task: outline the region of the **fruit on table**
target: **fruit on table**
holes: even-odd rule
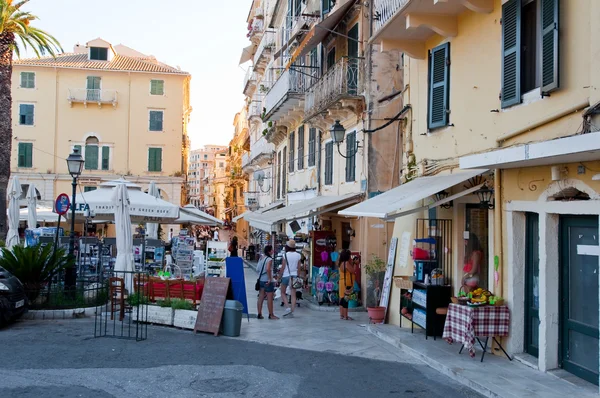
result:
[[[475,297],[471,298],[471,302],[476,303],[483,303],[487,302],[487,297],[485,296],[481,296],[479,297]]]

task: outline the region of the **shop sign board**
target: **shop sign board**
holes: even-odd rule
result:
[[[226,299],[233,299],[233,294],[231,290],[231,278],[209,277],[206,279],[201,301],[200,301],[196,323],[194,329],[194,334],[199,331],[211,333],[217,336],[219,332],[222,317]]]
[[[391,289],[391,283],[393,278],[393,274],[398,240],[399,239],[395,237],[391,239],[386,270],[380,304],[380,306],[386,308],[385,312],[386,316],[388,307]],[[383,321],[385,323],[385,316]]]

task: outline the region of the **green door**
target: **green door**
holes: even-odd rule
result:
[[[560,322],[560,341],[561,367],[579,377],[597,385],[599,369],[599,316],[598,307],[599,303],[598,294],[599,289],[598,276],[599,269],[597,256],[577,255],[577,245],[584,245],[598,246],[598,216],[565,216],[560,218],[560,265],[561,269],[560,292],[561,305]]]
[[[358,57],[359,51],[359,44],[358,40],[359,36],[359,25],[357,22],[348,32],[348,54],[347,63],[348,61],[347,70],[347,89],[349,95],[357,95],[359,72],[359,61]]]
[[[538,357],[539,349],[539,247],[539,215],[536,213],[526,213],[526,228],[525,277],[525,352],[533,356]]]
[[[101,96],[101,77],[93,76],[88,76],[87,79],[87,96],[86,96],[88,101],[99,101]]]

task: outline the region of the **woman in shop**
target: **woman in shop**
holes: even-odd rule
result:
[[[264,254],[258,264],[257,271],[259,274],[259,284],[260,288],[259,292],[257,306],[258,312],[257,319],[264,319],[262,312],[265,294],[267,298],[267,306],[269,314],[268,319],[273,320],[279,319],[274,313],[273,299],[274,299],[275,284],[273,276],[273,257],[272,259],[273,249],[271,245],[267,245],[264,250]]]
[[[463,267],[464,274],[462,281],[463,290],[467,293],[476,289],[479,285],[480,279],[479,277],[480,269],[484,256],[480,242],[478,238],[475,234],[471,233],[468,240],[465,252],[465,263]]]
[[[292,317],[296,306],[296,290],[293,286],[294,278],[298,276],[298,270],[301,259],[300,253],[296,252],[296,245],[294,240],[289,240],[286,245],[279,274],[280,280],[280,291],[283,302],[286,308],[283,317]],[[290,305],[286,294],[288,285],[290,286],[291,306]]]
[[[352,320],[354,319],[348,316],[348,304],[350,297],[349,297],[353,292],[354,280],[353,275],[355,271],[353,262],[351,260],[351,254],[350,250],[343,250],[340,255],[338,265],[339,273],[340,277],[339,282],[339,297],[340,319],[345,320]]]

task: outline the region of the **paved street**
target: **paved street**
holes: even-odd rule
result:
[[[0,397],[84,397],[89,398],[112,397],[264,397],[335,397],[479,397],[479,395],[422,364],[416,363],[381,361],[329,353],[330,347],[324,345],[321,352],[301,350],[203,334],[195,335],[191,332],[165,327],[149,327],[149,340],[142,342],[93,337],[93,318],[63,321],[23,321],[0,331],[0,344],[5,348],[4,359],[0,364]]]

